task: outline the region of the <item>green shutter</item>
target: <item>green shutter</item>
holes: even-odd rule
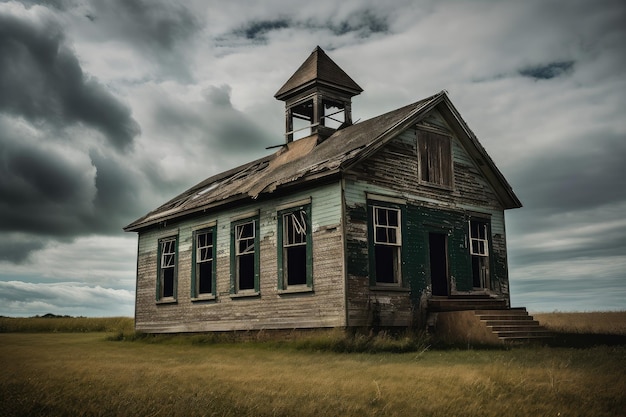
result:
[[[407,266],[409,261],[408,254],[407,246],[405,244],[407,240],[408,229],[406,216],[407,214],[406,206],[400,206],[401,226],[401,245],[400,249],[401,253],[401,269],[400,274],[402,282],[401,281],[401,286],[407,288],[409,287],[409,279],[408,268]]]
[[[235,228],[236,224],[231,222],[230,237],[230,293],[235,295],[236,291],[236,272],[235,274],[236,268],[235,242]]]
[[[198,231],[194,231],[192,234],[192,245],[191,268],[191,280],[190,295],[192,299],[197,297],[196,284],[196,263],[197,241],[197,237]]]
[[[307,233],[306,236],[306,272],[307,276],[306,279],[306,283],[308,287],[312,288],[313,284],[313,251],[312,244],[313,246],[312,233],[312,220],[311,205],[307,205],[304,209],[307,215],[306,217],[307,221],[306,228]]]
[[[161,250],[162,252],[161,245],[161,240],[157,240],[157,264],[156,285],[156,301],[160,300],[161,278]]]
[[[216,269],[217,261],[216,257],[217,251],[216,247],[217,245],[217,227],[212,227],[212,260],[213,258],[212,265],[212,287],[213,295],[217,296],[216,281],[217,267]]]
[[[285,290],[284,279],[284,258],[283,242],[284,244],[283,235],[284,221],[283,217],[285,212],[279,212],[277,216],[277,265],[278,273],[277,290]]]
[[[259,219],[258,217],[254,219],[255,229],[255,242],[254,257],[255,255],[254,264],[255,275],[254,284],[254,288],[256,292],[260,292],[260,235],[259,237],[260,229]]]
[[[374,242],[374,237],[373,206],[368,202],[367,206],[368,244],[368,256],[369,274],[369,278],[370,286],[376,286],[376,280],[375,253]]]
[[[179,239],[178,234],[175,238],[175,265],[174,269],[173,286],[173,297],[176,301],[177,299],[177,295],[178,277],[178,273],[179,265],[178,267],[179,257]]]

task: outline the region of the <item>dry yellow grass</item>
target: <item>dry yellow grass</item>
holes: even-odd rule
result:
[[[515,416],[615,416],[626,410],[626,347],[595,347],[590,349],[520,348],[509,350],[463,350],[427,351],[399,354],[344,354],[304,351],[255,343],[194,345],[173,340],[159,343],[106,341],[103,333],[0,333],[0,402],[3,415],[44,415],[259,416]]]
[[[572,333],[603,334],[607,334],[626,335],[626,311],[620,311],[616,312],[567,312],[537,313],[533,314],[534,318],[547,328],[555,332]]]

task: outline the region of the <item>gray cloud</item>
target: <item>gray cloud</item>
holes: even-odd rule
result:
[[[557,77],[568,73],[572,71],[575,63],[574,61],[562,61],[560,62],[553,62],[548,64],[524,68],[518,71],[520,75],[536,79],[549,79]]]
[[[121,289],[104,288],[100,286],[90,286],[77,282],[70,282],[50,284],[28,283],[17,281],[0,282],[0,315],[24,316],[41,315],[49,313],[63,315],[110,316],[129,316],[133,314],[134,292]]]
[[[90,6],[94,9],[90,15],[92,20],[103,27],[107,33],[115,37],[121,37],[140,46],[147,46],[153,49],[161,49],[171,51],[181,43],[189,39],[201,26],[197,16],[183,4],[169,1],[130,0],[113,0],[111,1],[92,1]]]
[[[232,31],[231,35],[256,42],[267,42],[267,37],[269,33],[290,28],[307,31],[329,31],[336,36],[342,36],[348,34],[355,34],[360,38],[366,38],[378,33],[389,33],[390,27],[387,16],[367,8],[354,10],[346,16],[339,16],[328,10],[328,15],[313,17],[301,17],[294,15],[287,15],[273,19],[251,19]],[[230,35],[224,36],[227,40]]]
[[[44,123],[56,127],[81,123],[97,129],[105,135],[111,145],[121,150],[131,145],[135,136],[139,133],[139,126],[132,117],[129,108],[123,104],[98,82],[84,74],[74,53],[65,45],[62,30],[59,24],[50,18],[36,21],[31,21],[0,12],[0,107],[0,112],[27,118],[34,123]]]

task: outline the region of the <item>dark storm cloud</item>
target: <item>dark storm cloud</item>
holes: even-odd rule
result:
[[[532,206],[557,212],[582,210],[613,203],[626,202],[626,141],[620,136],[606,132],[598,132],[596,136],[579,139],[582,143],[577,143],[574,137],[570,146],[560,145],[558,149],[551,149],[540,154],[534,155],[516,176],[517,190],[522,198],[533,202]]]
[[[103,86],[85,74],[72,50],[67,47],[63,27],[47,13],[14,15],[0,11],[0,232],[4,232],[0,258],[15,263],[25,262],[32,252],[44,248],[53,239],[66,240],[95,233],[108,234],[119,231],[122,225],[144,209],[135,195],[138,176],[130,164],[122,161],[139,133],[139,125],[132,117],[129,109]]]
[[[272,32],[290,28],[309,30],[328,30],[337,36],[353,33],[362,38],[366,38],[376,33],[386,33],[391,30],[386,17],[378,15],[374,12],[368,9],[362,9],[351,13],[349,17],[337,19],[337,16],[331,16],[324,20],[317,18],[299,19],[292,17],[281,17],[276,19],[258,20],[252,20],[246,23],[231,33],[237,37],[242,37],[246,39],[259,42],[263,42],[267,41],[267,35]]]
[[[259,39],[264,40],[265,36],[268,32],[286,28],[290,26],[290,20],[282,18],[284,19],[271,20],[253,21],[248,23],[241,28],[234,31],[234,35],[242,36],[250,40]]]
[[[204,91],[204,102],[187,105],[163,102],[155,110],[155,118],[161,126],[162,130],[180,138],[182,132],[189,132],[183,136],[187,137],[186,146],[197,146],[199,150],[210,151],[215,155],[229,156],[247,154],[249,160],[254,158],[254,154],[260,152],[266,153],[265,147],[281,142],[282,138],[272,139],[267,129],[255,122],[253,117],[233,107],[230,97],[231,89],[227,84],[219,87],[210,87]]]
[[[131,118],[130,110],[96,81],[85,76],[75,56],[64,44],[64,38],[60,26],[49,19],[43,23],[35,23],[6,14],[0,14],[0,96],[0,112],[23,117],[35,123],[46,123],[58,127],[74,123],[83,123],[101,131],[115,148],[122,149],[130,145],[139,131],[139,125]]]
[[[549,79],[561,76],[568,73],[572,71],[574,66],[574,61],[564,61],[560,62],[555,62],[544,65],[541,65],[524,68],[519,70],[519,74],[523,76],[532,78],[537,79]]]
[[[335,35],[342,35],[348,33],[354,32],[358,33],[360,37],[367,37],[376,33],[387,33],[390,29],[389,25],[385,16],[378,15],[370,10],[366,9],[364,10],[360,10],[352,14],[347,18],[336,23],[331,20],[328,25],[329,27]]]
[[[19,264],[23,263],[29,259],[29,255],[33,252],[44,248],[45,243],[42,239],[38,240],[34,239],[22,240],[18,237],[13,239],[9,238],[0,239],[0,261],[7,261],[15,264]]]

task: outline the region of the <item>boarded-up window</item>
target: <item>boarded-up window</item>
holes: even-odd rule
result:
[[[452,169],[451,140],[449,136],[444,135],[422,130],[418,130],[417,138],[418,142],[418,159],[419,179],[424,182],[447,187],[452,187]]]

